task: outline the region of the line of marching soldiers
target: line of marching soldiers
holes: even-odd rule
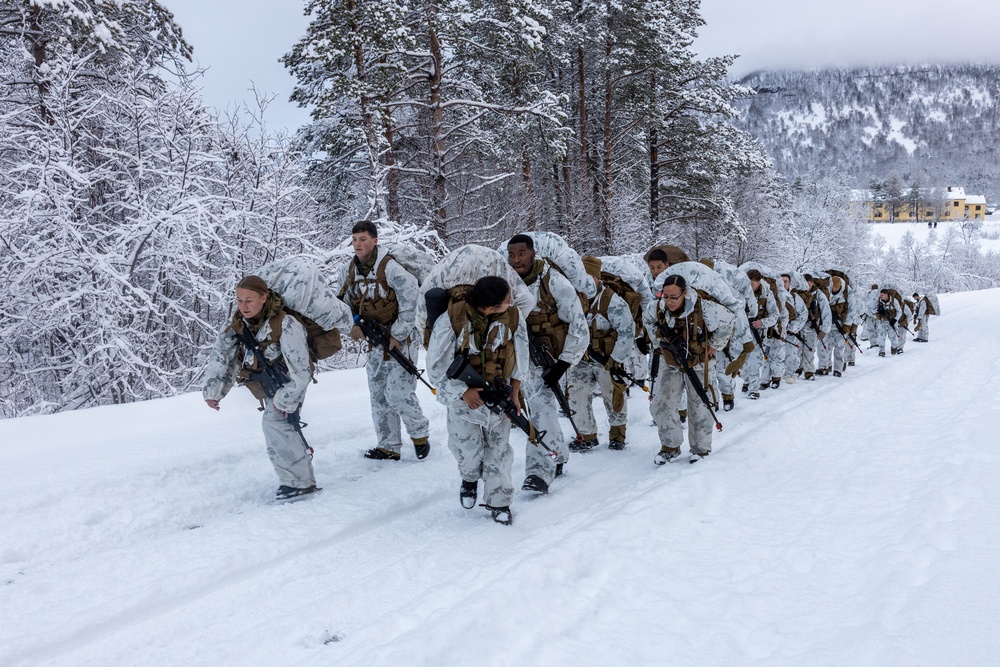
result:
[[[662,465],[681,457],[685,422],[691,464],[711,454],[713,430],[722,428],[715,411],[733,409],[738,376],[747,399],[758,399],[764,390],[830,373],[838,378],[855,362],[858,328],[883,357],[886,338],[894,355],[903,349],[909,320],[917,323],[917,340],[927,341],[927,317],[937,305],[922,298],[910,303],[894,290],[875,286],[864,300],[853,295],[848,275],[840,270],[776,272],[756,262],[736,267],[720,260],[691,262],[680,248],[664,244],[648,251],[642,269],[622,258],[579,256],[558,236],[540,231],[513,236],[501,253],[475,244],[461,247],[434,265],[421,267],[405,259],[406,249],[379,247],[377,225],[363,220],[352,228],[353,259],[343,268],[337,299],[322,296],[321,279],[286,269],[244,278],[236,287],[237,311],[214,345],[205,371],[204,400],[214,410],[234,384],[245,384],[260,399],[267,450],[279,479],[278,500],[293,500],[317,491],[311,451],[302,433],[299,415],[318,350],[330,333],[337,338],[326,354],[339,350],[339,330],[369,344],[366,366],[377,445],[364,453],[366,459],[400,461],[404,425],[419,460],[430,455],[429,423],[414,392],[419,378],[447,408],[448,445],[461,472],[460,502],[467,510],[475,507],[480,495],[495,522],[510,525],[513,494],[511,428],[515,425],[527,434],[524,491],[546,495],[573,453],[592,450],[600,441],[592,404],[595,393],[602,398],[608,418],[608,448],[620,451],[627,446],[628,392],[634,387],[650,393],[650,409],[661,445],[653,463]],[[416,365],[421,339],[426,347],[426,379]],[[560,417],[570,422],[573,437],[564,437]]]

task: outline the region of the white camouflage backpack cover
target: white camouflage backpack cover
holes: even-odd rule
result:
[[[941,311],[938,296],[932,293],[928,293],[924,295],[928,305],[927,312],[927,316],[934,315],[941,316]]]
[[[425,347],[429,338],[426,297],[427,292],[437,287],[447,291],[462,286],[471,286],[481,278],[492,275],[504,278],[511,286],[512,299],[521,316],[520,321],[523,327],[524,318],[535,308],[535,299],[515,270],[508,263],[506,255],[481,245],[467,244],[449,253],[430,271],[425,280],[421,283],[416,312],[416,327],[424,332]]]
[[[281,296],[287,310],[303,324],[306,330],[311,362],[330,357],[341,349],[340,331],[349,331],[353,324],[353,318],[349,307],[337,298],[337,293],[323,275],[320,260],[311,257],[299,256],[274,261],[261,267],[256,274],[265,281],[270,289]]]
[[[414,246],[398,243],[379,243],[379,247],[383,250],[402,266],[405,270],[417,279],[418,284],[422,284],[433,269],[435,265],[434,257],[429,253]]]
[[[779,311],[779,324],[777,328],[778,334],[783,335],[788,323],[790,314],[786,305],[791,297],[790,293],[785,289],[780,273],[771,267],[755,261],[751,261],[743,264],[738,268],[745,273],[750,270],[755,269],[760,272],[772,292]]]

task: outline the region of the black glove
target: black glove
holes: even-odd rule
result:
[[[560,380],[570,367],[570,364],[562,360],[558,360],[556,363],[544,371],[541,376],[544,384],[550,387],[557,387]]]
[[[650,344],[646,337],[642,335],[642,337],[635,338],[635,344],[640,353],[644,356],[648,355],[650,351]]]

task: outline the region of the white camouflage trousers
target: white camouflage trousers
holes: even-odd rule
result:
[[[382,348],[378,348],[368,352],[366,369],[371,402],[371,410],[378,446],[391,451],[400,452],[402,443],[401,422],[405,425],[410,438],[427,438],[429,431],[429,422],[423,413],[415,393],[417,380],[393,359],[384,360]],[[400,347],[412,360],[416,358],[416,346],[411,344]]]
[[[715,423],[708,409],[690,384],[684,370],[664,363],[660,368],[656,391],[651,406],[651,413],[656,424],[661,447],[680,449],[684,439],[678,411],[687,408],[688,441],[691,454],[708,454],[711,450],[713,431]],[[693,370],[700,382],[704,383],[705,373],[703,364],[698,364]],[[708,376],[710,380],[715,376],[716,361],[714,357],[709,360]],[[707,387],[707,395],[711,398],[713,388]],[[682,401],[685,390],[687,394],[686,406]]]
[[[890,323],[882,320],[877,320],[876,327],[875,342],[879,346],[880,353],[884,354],[886,338],[888,338],[892,348],[897,348],[898,339],[895,326],[890,325]]]
[[[846,355],[848,343],[846,338],[834,327],[826,338],[827,347],[832,350],[833,363],[832,367],[834,371],[843,373],[846,365]]]
[[[549,447],[557,452],[558,457],[554,461],[543,448],[526,442],[525,475],[536,475],[549,484],[554,480],[556,463],[565,463],[569,457],[568,444],[564,438],[559,419],[559,407],[552,390],[545,386],[541,378],[541,369],[532,365],[529,372],[529,377],[522,387],[527,409],[525,413],[538,431],[545,431],[544,441]]]
[[[461,412],[470,410],[463,402],[458,401],[461,405],[449,406],[447,418],[448,436],[448,446],[456,459],[461,477],[464,481],[471,482],[484,479],[484,502],[493,507],[509,507],[514,491],[512,477],[513,450],[509,442],[511,423],[505,415],[489,413],[485,405],[476,411],[484,411],[485,426],[471,422],[461,416]]]
[[[715,373],[716,387],[717,391],[723,394],[733,395],[735,386],[737,381],[736,376],[730,376],[725,373],[725,368],[735,359],[728,353],[729,345],[719,352],[715,366]]]
[[[598,429],[592,406],[595,383],[599,387],[611,427],[624,427],[627,422],[627,402],[624,398],[620,387],[618,388],[619,394],[623,398],[620,411],[614,411],[613,404],[616,386],[609,371],[601,365],[591,361],[582,360],[569,370],[569,399],[570,407],[574,412],[574,419],[578,429],[586,437],[596,437]]]
[[[297,488],[307,488],[315,485],[315,476],[310,456],[302,439],[284,415],[275,408],[271,400],[267,398],[262,418],[262,427],[268,454],[279,480],[279,485]]]
[[[741,372],[744,382],[749,384],[749,391],[757,391],[762,384],[769,384],[770,378],[761,376],[763,371],[767,370],[769,366],[769,361],[765,363],[763,350],[755,343],[753,350],[748,354],[747,359]],[[770,344],[764,333],[762,339],[765,346]]]
[[[918,319],[915,331],[915,340],[920,340],[925,341],[929,340],[929,318],[926,316]]]
[[[904,347],[907,340],[908,329],[900,325],[897,325],[896,330],[897,337],[897,341],[896,346],[898,350],[903,350]]]
[[[785,366],[786,348],[790,347],[785,342],[778,339],[770,339],[768,371],[772,380],[782,378],[785,374]]]
[[[830,338],[836,333],[836,329],[832,328],[830,332],[826,334],[822,340],[816,335],[817,343],[816,347],[817,359],[817,368],[830,368],[832,364],[832,358],[834,350],[834,346]]]
[[[799,341],[800,346],[799,365],[805,373],[814,373],[817,367],[816,362],[816,355],[817,351],[821,346],[816,332],[812,327],[808,325],[800,332],[805,343]]]
[[[801,364],[802,353],[804,346],[803,342],[789,332],[785,338],[794,342],[785,344],[785,375],[788,377],[794,377]]]

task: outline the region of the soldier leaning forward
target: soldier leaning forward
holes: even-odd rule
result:
[[[248,276],[239,282],[236,289],[238,311],[233,315],[232,321],[218,337],[211,351],[205,371],[204,398],[208,406],[216,410],[238,378],[261,401],[263,409],[262,425],[267,451],[279,479],[278,500],[285,500],[317,491],[310,451],[297,428],[299,411],[312,375],[305,327],[297,319],[284,311],[281,297],[269,289],[265,281],[256,276]],[[283,384],[274,383],[266,391],[261,380],[257,380],[265,370],[276,372],[285,380]],[[249,341],[257,341],[265,362],[237,337],[247,335]],[[262,368],[264,363],[271,368]]]
[[[419,343],[415,327],[415,318],[418,295],[418,280],[378,246],[378,230],[371,221],[360,221],[352,228],[352,239],[355,255],[343,272],[339,297],[349,303],[354,314],[385,329],[389,335],[389,345],[399,350],[414,363],[417,359]],[[428,443],[429,424],[415,395],[416,378],[391,357],[386,349],[372,346],[367,355],[366,369],[370,394],[372,416],[378,445],[364,453],[366,458],[380,460],[400,460],[402,447],[401,420],[405,426],[413,442],[417,459],[424,459],[429,453],[430,447]],[[363,340],[365,336],[360,327],[354,325],[350,336],[355,340]]]
[[[519,407],[521,382],[527,375],[528,349],[526,332],[516,307],[511,304],[510,286],[502,277],[488,276],[478,280],[467,292],[464,300],[452,300],[448,307],[447,317],[441,316],[433,324],[426,360],[428,375],[437,389],[437,400],[447,406],[448,446],[456,458],[462,479],[459,497],[464,508],[471,509],[477,500],[478,480],[483,478],[485,506],[491,511],[494,521],[504,524],[512,523],[510,503],[513,496],[512,471],[513,452],[509,440],[511,423],[505,415],[490,411],[485,404],[498,398],[484,395],[484,391],[449,377],[449,369],[458,357],[464,357],[482,378],[495,385],[496,377],[512,389],[510,399]]]
[[[653,463],[664,464],[680,455],[683,435],[678,411],[686,388],[688,435],[692,463],[708,455],[711,450],[713,419],[707,400],[714,393],[710,383],[715,374],[716,353],[726,345],[733,331],[734,314],[723,306],[700,296],[696,290],[689,289],[684,277],[674,274],[666,277],[655,311],[651,309],[645,314],[646,330],[655,333],[655,341],[663,350],[658,388],[651,405],[651,412],[657,427],[661,448]],[[698,382],[697,387],[685,369],[691,369]]]

